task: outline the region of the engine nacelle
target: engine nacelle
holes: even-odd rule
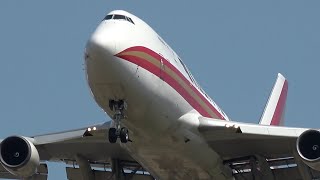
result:
[[[297,145],[297,150],[299,155],[302,159],[305,164],[306,164],[311,168],[315,170],[320,171],[320,131],[316,130],[307,130],[301,134],[297,140],[296,147]]]
[[[16,136],[12,136],[5,139],[1,142],[0,153],[0,158],[1,162],[5,169],[14,175],[19,177],[23,177],[23,178],[32,176],[36,172],[37,168],[40,164],[40,159],[39,154],[36,148],[32,142],[26,138],[24,137]]]

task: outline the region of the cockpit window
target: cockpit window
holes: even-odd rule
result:
[[[122,15],[115,15],[114,14],[113,19],[122,19],[126,20],[126,17]]]
[[[135,24],[131,18],[123,15],[114,14],[111,14],[107,15],[104,19],[104,20],[108,20],[112,19],[117,20],[124,20],[129,22],[133,24]]]
[[[130,17],[127,17],[128,21],[134,24],[135,24]]]
[[[113,15],[108,15],[103,19],[106,20],[112,19]]]

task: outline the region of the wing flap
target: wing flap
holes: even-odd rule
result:
[[[36,174],[31,177],[30,178],[30,179],[35,180],[47,180],[48,174],[48,168],[46,164],[41,163],[39,167],[38,166]],[[9,172],[0,164],[0,179],[21,179],[13,175]]]

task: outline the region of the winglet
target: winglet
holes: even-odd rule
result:
[[[274,125],[278,126],[284,124],[284,118],[286,101],[287,97],[288,87],[288,83],[284,76],[278,72],[278,76],[276,82],[270,95],[264,111],[260,120],[260,124],[265,125]]]

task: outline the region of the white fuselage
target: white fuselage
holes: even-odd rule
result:
[[[87,76],[88,82],[95,100],[104,111],[112,118],[113,114],[109,107],[109,100],[125,100],[128,106],[125,112],[126,118],[120,122],[129,129],[131,138],[134,143],[123,144],[138,162],[147,167],[149,171],[157,176],[166,179],[161,174],[161,163],[165,161],[157,161],[156,159],[166,158],[172,161],[183,160],[184,165],[197,172],[199,177],[205,177],[208,170],[200,171],[195,162],[202,159],[194,159],[188,160],[183,154],[177,155],[184,147],[185,134],[180,134],[182,126],[178,119],[188,113],[197,116],[202,116],[225,120],[229,119],[224,113],[199,86],[179,57],[152,28],[136,16],[124,11],[112,11],[108,15],[121,15],[127,17],[124,19],[112,19],[112,17],[103,20],[91,37],[86,46],[85,59]],[[170,153],[176,154],[175,156],[171,155],[153,154],[151,149],[149,152],[147,147],[154,148],[164,148],[163,154]],[[198,153],[213,153],[211,152],[202,152],[199,150],[192,150]],[[132,22],[126,18],[131,18]]]

